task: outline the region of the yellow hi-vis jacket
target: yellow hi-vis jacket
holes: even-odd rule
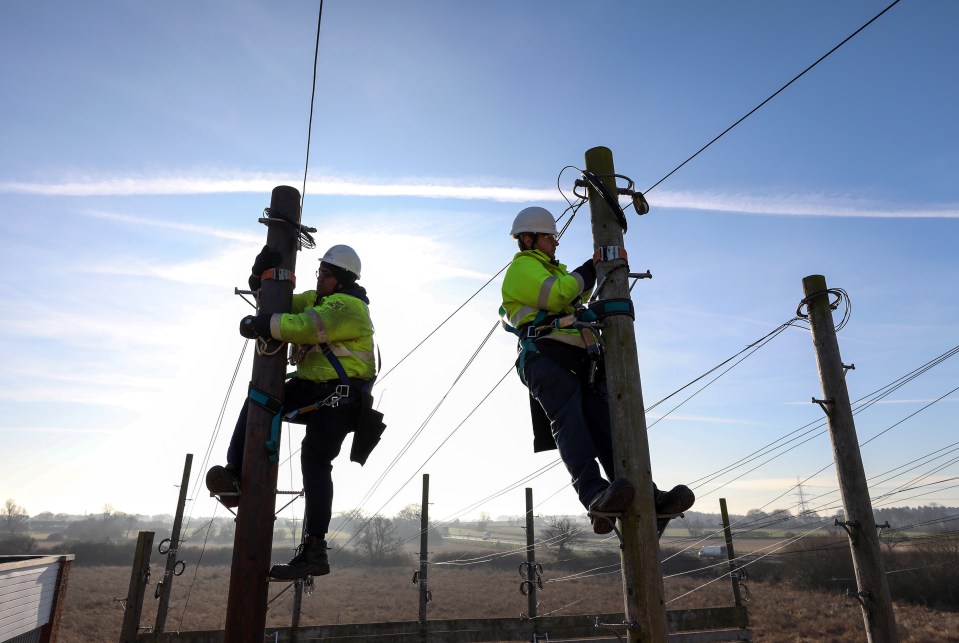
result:
[[[564,315],[574,312],[576,304],[589,297],[590,292],[584,292],[584,280],[577,272],[568,272],[564,264],[550,260],[548,256],[539,250],[525,250],[517,253],[507,269],[502,286],[502,306],[507,322],[516,329],[535,320],[543,310],[546,315]],[[580,331],[574,328],[553,330],[544,337],[581,347],[585,347]]]
[[[316,290],[293,294],[291,313],[272,314],[270,321],[271,337],[294,344],[312,346],[297,366],[296,377],[306,380],[322,382],[340,379],[338,374],[318,344],[328,344],[333,353],[340,361],[348,377],[367,380],[375,375],[375,358],[373,350],[373,329],[368,307],[362,299],[344,293],[333,293],[316,302]]]

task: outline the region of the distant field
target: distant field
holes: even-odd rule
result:
[[[826,642],[844,643],[866,640],[859,604],[837,593],[798,591],[780,585],[749,582],[751,601],[747,604],[755,640],[787,643]],[[419,588],[411,583],[412,568],[338,568],[334,562],[332,575],[317,579],[315,593],[303,599],[302,625],[417,620]],[[514,617],[528,610],[527,598],[519,593],[519,570],[491,569],[482,565],[464,566],[432,565],[428,574],[433,601],[428,605],[428,619]],[[60,641],[64,643],[116,642],[124,616],[118,598],[125,598],[131,571],[125,567],[75,567],[71,574]],[[546,564],[538,611],[539,615],[586,614],[622,610],[622,585],[618,570],[599,569],[573,579],[560,567]],[[225,566],[194,568],[191,564],[184,575],[175,579],[166,630],[191,630],[224,629],[230,570]],[[896,607],[902,643],[959,643],[959,614],[905,606]],[[664,581],[669,609],[731,605],[732,593],[727,579],[705,585],[710,577],[683,577]],[[271,626],[289,626],[291,619],[292,596],[283,584],[273,584],[267,623]],[[143,626],[151,626],[155,620],[157,603],[150,585],[144,607]],[[154,581],[163,570],[154,561]]]

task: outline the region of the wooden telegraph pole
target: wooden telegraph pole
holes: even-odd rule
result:
[[[535,631],[538,601],[537,594],[536,572],[537,566],[535,552],[534,513],[533,512],[533,489],[528,487],[525,489],[526,511],[525,517],[526,529],[527,555],[525,588],[527,588],[528,606],[528,616],[533,622]]]
[[[163,579],[161,583],[159,601],[154,629],[155,632],[164,632],[165,625],[172,588],[173,579],[178,561],[181,528],[193,458],[193,454],[187,454],[183,471],[177,505]]]
[[[155,532],[139,532],[128,592],[124,607],[124,615],[119,639],[120,643],[136,643],[141,619],[143,600],[150,573],[150,560]]]
[[[814,400],[820,404],[826,413],[845,515],[845,522],[840,523],[848,533],[858,589],[856,597],[861,604],[868,640],[873,643],[891,643],[899,640],[886,577],[883,567],[880,544],[863,465],[845,379],[845,368],[841,359],[825,278],[819,274],[803,278],[804,300],[808,307],[808,316],[821,382],[824,400]]]
[[[419,586],[419,617],[421,640],[425,643],[428,639],[427,605],[429,597],[428,580],[428,551],[429,517],[428,511],[429,501],[429,474],[423,474],[422,479],[421,521],[420,544],[420,559],[418,580]]]
[[[607,318],[604,336],[607,349],[604,356],[608,389],[616,476],[624,477],[633,483],[637,491],[633,504],[624,520],[621,558],[628,641],[666,642],[667,628],[650,459],[635,336],[632,320],[623,314]],[[612,208],[598,191],[590,187],[589,200],[594,247],[623,246],[623,230]],[[627,272],[621,259],[597,264],[597,282],[604,281],[602,298],[629,298]],[[616,190],[612,152],[606,147],[596,147],[585,152],[586,169],[600,180],[615,198]]]
[[[271,460],[266,444],[270,438],[274,414],[257,404],[248,401],[248,418],[242,468],[241,493],[237,516],[225,631],[225,643],[262,643],[264,637],[275,510],[275,496],[277,480],[277,462]],[[287,186],[277,186],[272,193],[270,209],[273,216],[260,220],[268,226],[267,245],[283,255],[279,268],[294,271],[300,219],[300,196],[297,189]],[[271,354],[255,354],[250,386],[273,398],[282,400],[285,376],[286,350],[281,350]],[[263,279],[258,298],[258,312],[275,313],[288,312],[292,306],[293,283],[288,280]]]

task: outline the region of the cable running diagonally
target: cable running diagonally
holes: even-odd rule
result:
[[[649,424],[647,428],[651,428],[715,382],[772,340],[795,322],[798,318],[794,318],[784,323],[762,338],[747,346],[742,350],[720,363],[674,392],[645,409],[645,413],[647,413],[683,390],[707,376],[744,353],[747,354],[686,398],[655,421]]]
[[[734,123],[728,127],[684,161],[644,191],[647,193],[659,185],[730,131],[765,105],[804,75],[858,34],[898,3],[901,0],[894,0],[893,2],[821,57],[763,101]]]
[[[247,347],[249,343],[245,339],[235,366],[225,395],[211,436],[209,441],[202,461],[199,466],[197,475],[193,483],[193,489],[198,489],[200,482],[200,476],[205,474],[212,452],[214,446],[223,422],[227,408]],[[193,510],[197,500],[197,493],[191,498],[189,508],[186,513],[187,520],[183,531],[188,531],[192,518]]]
[[[388,376],[414,352],[419,348],[437,332],[481,292],[498,276],[509,266],[507,264],[491,277],[479,288],[474,292],[448,316],[421,340],[384,374],[378,378],[380,383]]]
[[[318,60],[318,54],[323,11],[323,0],[320,0],[316,30],[312,81],[308,125],[304,172],[300,206],[301,216],[304,207],[311,145],[312,125],[315,98]]]

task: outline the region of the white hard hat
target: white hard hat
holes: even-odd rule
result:
[[[320,261],[346,270],[354,274],[359,279],[361,275],[361,262],[357,253],[349,246],[340,244],[330,247],[323,256]]]
[[[554,217],[549,211],[544,208],[536,206],[532,206],[521,210],[515,217],[510,234],[514,237],[524,232],[553,234],[557,235],[557,230]]]

